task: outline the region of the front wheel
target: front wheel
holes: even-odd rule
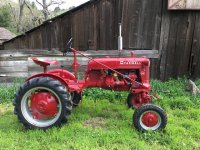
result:
[[[26,128],[33,128],[46,129],[55,126],[60,125],[65,122],[66,122],[71,111],[72,107],[72,103],[70,97],[70,95],[66,89],[67,88],[58,81],[51,78],[45,77],[37,77],[39,78],[34,78],[28,81],[22,86],[20,88],[15,97],[15,99],[13,103],[15,107],[15,113],[18,117],[19,121],[23,123]]]
[[[147,104],[143,105],[137,109],[136,109],[134,114],[133,117],[133,124],[136,129],[140,131],[145,131],[150,130],[154,131],[164,129],[166,127],[167,121],[167,116],[164,110],[160,107],[156,105],[150,104]]]

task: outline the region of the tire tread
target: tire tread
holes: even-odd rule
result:
[[[159,106],[152,104],[145,104],[143,105],[137,109],[135,111],[133,115],[133,124],[136,129],[140,131],[145,131],[147,130],[143,129],[139,122],[139,119],[143,112],[150,110],[156,111],[160,116],[161,118],[161,125],[154,131],[159,130],[161,130],[165,128],[167,123],[167,116],[164,110]]]
[[[21,100],[23,96],[26,92],[32,88],[39,86],[46,87],[54,91],[59,97],[62,104],[64,104],[64,107],[62,107],[62,112],[58,120],[52,125],[46,127],[42,127],[41,129],[45,129],[49,128],[53,126],[59,126],[63,123],[67,122],[69,114],[71,113],[72,107],[72,102],[69,98],[69,94],[64,85],[63,85],[57,80],[52,79],[54,78],[44,77],[36,77],[38,78],[34,78],[28,81],[22,86],[19,89],[15,96],[15,98],[13,102],[14,108],[14,114],[16,114],[19,120],[25,127],[26,128],[32,129],[33,128],[40,128],[35,126],[26,121],[21,112],[20,103],[21,105]]]

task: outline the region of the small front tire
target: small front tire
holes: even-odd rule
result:
[[[136,129],[143,132],[149,130],[155,131],[160,130],[165,128],[167,123],[167,116],[164,110],[160,107],[156,105],[150,104],[147,104],[143,105],[137,109],[135,111],[133,115],[133,124]]]

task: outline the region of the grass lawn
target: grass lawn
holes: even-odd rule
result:
[[[10,87],[0,87],[0,98],[1,102],[0,107],[0,149],[13,149],[20,150],[24,149],[28,150],[41,149],[45,150],[48,149],[56,149],[73,150],[78,149],[82,150],[89,149],[118,149],[127,150],[131,149],[138,150],[142,149],[147,150],[151,149],[155,150],[160,149],[192,149],[190,150],[200,149],[200,96],[194,96],[185,91],[185,79],[180,79],[176,80],[170,80],[164,83],[157,81],[153,81],[152,85],[160,97],[159,101],[153,102],[163,107],[167,113],[168,117],[168,124],[164,131],[140,133],[141,132],[136,131],[132,124],[132,117],[134,110],[128,109],[125,103],[126,99],[127,93],[116,93],[116,92],[93,89],[85,91],[84,99],[81,105],[73,110],[68,123],[60,127],[53,128],[46,131],[36,130],[25,130],[21,123],[19,123],[16,117],[13,113],[13,107],[11,101],[13,99],[13,95],[18,87],[14,85]],[[200,79],[196,83],[200,86]]]

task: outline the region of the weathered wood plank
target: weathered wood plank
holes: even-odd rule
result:
[[[0,74],[0,77],[16,77],[14,78],[21,77],[28,77],[28,72],[26,71],[27,72],[15,71],[17,72],[4,73]]]
[[[0,81],[1,85],[5,86],[4,85],[4,82],[6,86],[8,82],[9,83],[13,84],[14,82],[18,83],[19,80],[20,82],[24,80],[25,82],[25,78],[21,77],[23,78],[11,77],[4,77],[6,76],[2,77],[0,75]]]
[[[175,39],[175,45],[173,54],[175,54],[170,56],[172,57],[171,59],[172,65],[170,70],[173,70],[169,72],[171,72],[171,76],[173,77],[177,77],[179,74],[179,70],[183,70],[183,67],[186,67],[187,70],[187,66],[182,66],[181,63],[182,58],[184,54],[184,50],[186,42],[185,35],[186,37],[187,30],[187,26],[186,22],[187,24],[188,12],[187,14],[185,13],[181,13],[183,14],[178,14],[179,18],[177,20],[177,25]],[[175,59],[178,55],[179,57],[179,59]]]
[[[17,66],[16,64],[16,66],[6,67],[2,66],[4,67],[0,67],[0,74],[6,74],[4,73],[8,74],[12,72],[25,72],[29,69],[27,69],[27,66],[23,65]]]
[[[167,60],[168,42],[170,28],[170,24],[171,20],[170,17],[169,12],[165,9],[162,9],[162,22],[161,26],[160,41],[159,49],[160,51],[159,50],[160,56],[160,74],[159,78],[162,80],[164,80],[165,79],[165,75]],[[165,8],[166,4],[167,6],[167,1],[163,0],[165,1],[161,1],[163,2],[163,6],[161,7]]]
[[[180,18],[179,13],[181,12],[178,12],[174,13],[167,14],[170,15],[170,27],[168,40],[167,45],[167,51],[166,55],[167,55],[166,61],[165,72],[165,78],[174,77],[173,74],[174,68],[173,64],[174,66],[174,59],[176,56],[174,54],[176,50],[176,45],[177,35],[179,24],[179,20],[180,22],[182,18]]]
[[[16,66],[27,65],[27,59],[23,61],[19,60],[15,61],[0,61],[0,67],[12,67]]]
[[[186,3],[186,8],[189,9],[200,9],[200,1],[198,0],[187,0]]]
[[[34,52],[34,49],[32,53],[27,51],[28,52],[20,52],[22,51],[16,52],[10,51],[10,53],[6,53],[0,51],[0,58],[4,58],[9,57],[9,58],[20,57],[26,57],[43,56],[50,56],[48,57],[55,56],[62,56],[62,55],[61,51],[60,53],[56,51],[54,52],[56,53],[52,53],[48,51],[39,52],[37,51]],[[159,57],[159,53],[158,50],[123,50],[123,55],[126,56],[130,56],[130,53],[133,52],[134,52],[135,55],[141,56],[142,55],[151,58],[157,58]],[[82,52],[82,53],[88,56],[95,57],[100,56],[118,56],[118,51],[116,50],[90,50]],[[70,52],[66,54],[68,57],[72,57],[74,53]],[[80,56],[78,53],[77,56]]]
[[[158,59],[151,59],[150,62],[151,62],[150,69],[150,78],[153,79],[158,79],[159,75],[160,72],[159,67],[160,60]]]
[[[32,55],[37,54],[35,55],[43,54],[41,55],[47,54],[51,55],[62,54],[60,51],[53,49],[55,50],[49,51],[46,49],[9,49],[7,50],[0,50],[0,55],[7,54],[7,55],[11,55],[15,54],[13,55],[22,54],[34,54]]]
[[[122,56],[130,56],[131,51],[132,52],[137,56],[145,56],[151,58],[159,58],[159,54],[158,50],[123,50],[122,54],[124,55]],[[99,50],[95,51],[89,50],[90,51],[81,52],[84,54],[88,56],[95,57],[112,56],[118,56],[119,54],[117,50]],[[72,53],[68,53],[67,56],[72,56]],[[77,56],[80,56],[78,53]]]
[[[191,57],[190,64],[191,62],[190,71],[189,69],[191,77],[196,78],[194,77],[199,77],[200,75],[200,58],[199,60],[200,56],[200,37],[199,39],[200,31],[200,25],[199,27],[200,21],[200,15],[196,14],[195,13],[196,17],[194,32],[193,39],[192,48]]]
[[[185,75],[189,75],[189,70],[188,66],[189,67],[192,48],[192,43],[195,26],[195,20],[196,18],[194,13],[193,12],[189,12],[191,13],[188,13],[186,18],[185,21],[185,27],[182,27],[183,31],[182,29],[182,34],[183,32],[184,34],[183,30],[185,30],[185,33],[184,35],[185,39],[185,44],[178,44],[181,45],[186,45],[182,48],[182,51],[180,50],[179,49],[181,58],[179,62],[178,73],[177,72],[176,76],[180,76],[184,74]]]
[[[25,54],[25,52],[19,52],[10,54],[1,54],[0,57],[0,70],[1,76],[10,77],[26,77],[35,73],[38,73],[42,71],[42,68],[34,64],[34,63],[31,59],[31,57],[38,57],[41,59],[46,59],[55,60],[60,62],[60,65],[64,65],[65,69],[70,69],[68,70],[72,71],[71,65],[73,62],[73,54],[72,52],[68,53],[66,57],[62,57],[62,53],[57,55],[49,55],[49,57],[46,53],[43,57],[44,54],[39,53],[38,55],[34,53],[34,55],[29,53],[29,51],[25,51],[29,54]],[[101,50],[97,51],[90,51],[82,52],[86,55],[92,57],[106,57],[104,56],[118,57],[118,51],[116,50],[106,51],[108,50]],[[134,53],[137,56],[146,56],[152,58],[158,58],[159,54],[157,50],[135,50]],[[79,71],[84,72],[87,64],[88,63],[88,59],[79,55],[78,55],[77,59],[80,64],[82,64],[82,68],[81,66]],[[123,53],[124,56],[130,56],[131,50],[124,50]],[[52,66],[54,67],[49,67],[49,69],[58,68],[60,67],[58,66]],[[30,57],[29,59],[27,58]]]

